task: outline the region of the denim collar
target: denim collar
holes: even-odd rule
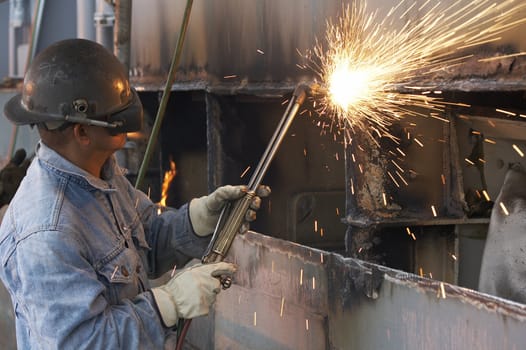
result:
[[[43,166],[63,177],[82,185],[94,189],[111,192],[115,191],[113,184],[116,175],[125,175],[125,170],[118,166],[114,155],[110,156],[103,166],[102,171],[102,178],[96,177],[82,169],[63,157],[55,151],[46,145],[42,141],[38,141],[35,152],[36,156]]]

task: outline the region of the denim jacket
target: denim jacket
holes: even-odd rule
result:
[[[102,179],[96,178],[68,161],[40,142],[37,147],[36,156],[9,207],[0,227],[0,257],[2,265],[0,276],[10,293],[16,318],[16,336],[19,349],[161,349],[174,338],[174,331],[163,326],[149,287],[149,278],[156,278],[176,265],[180,266],[192,258],[201,258],[209,239],[196,236],[190,224],[187,204],[178,209],[161,208],[130,184],[112,156],[104,166]]]

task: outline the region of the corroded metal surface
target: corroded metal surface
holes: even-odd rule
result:
[[[526,342],[526,306],[486,295],[471,290],[358,260],[348,258],[254,233],[250,232],[235,239],[231,255],[226,259],[237,263],[238,267],[233,286],[220,294],[213,315],[197,320],[188,334],[189,345],[200,348],[243,349],[477,349],[521,349]],[[208,343],[203,344],[202,331],[210,332]]]
[[[349,0],[326,0],[322,1],[302,0],[285,1],[279,0],[244,1],[240,0],[195,0],[193,7],[180,67],[177,73],[175,88],[185,90],[191,87],[202,87],[219,86],[224,90],[252,89],[255,85],[259,89],[278,88],[284,84],[312,77],[314,73],[297,67],[306,64],[298,52],[304,53],[315,45],[317,39],[323,41],[328,18],[336,19],[345,5],[354,2]],[[135,85],[146,89],[157,90],[164,87],[172,53],[179,33],[185,2],[166,0],[133,0],[131,71],[132,79]],[[474,56],[463,64],[438,71],[432,76],[428,75],[420,83],[433,85],[436,89],[474,91],[498,90],[503,91],[524,89],[525,83],[521,78],[526,70],[526,60],[520,57],[481,62],[479,58],[493,57],[526,50],[526,41],[522,33],[526,26],[524,24],[502,34],[501,42],[475,49]],[[377,10],[380,18],[400,3],[403,8],[409,8],[414,3],[395,0],[367,0],[367,7],[371,12]],[[407,21],[418,21],[422,14],[416,11],[417,6],[395,24],[401,26]],[[423,5],[426,0],[416,0],[414,4]],[[444,0],[444,5],[451,4],[454,0]],[[460,0],[466,5],[471,0]],[[517,13],[517,19],[525,16]]]

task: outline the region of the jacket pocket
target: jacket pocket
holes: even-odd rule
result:
[[[106,258],[97,270],[100,280],[106,287],[105,294],[110,304],[117,304],[123,299],[130,299],[134,297],[140,292],[139,281],[137,273],[140,262],[138,260],[137,254],[131,249],[123,247],[112,253],[110,257]]]

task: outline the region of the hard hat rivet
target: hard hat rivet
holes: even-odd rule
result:
[[[88,110],[88,102],[84,99],[78,99],[73,101],[73,106],[76,112],[82,113],[86,113]]]

